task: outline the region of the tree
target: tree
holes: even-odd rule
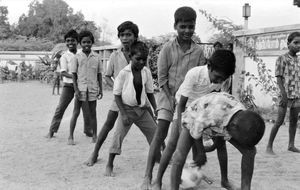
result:
[[[41,3],[37,0],[33,0],[29,6],[29,10],[27,15],[23,14],[19,19],[18,25],[16,29],[19,35],[23,35],[28,37],[43,38],[56,42],[63,42],[63,36],[66,32],[72,28],[77,30],[79,32],[85,29],[90,30],[94,34],[96,42],[98,40],[100,35],[98,29],[93,21],[85,21],[84,16],[81,12],[73,13],[73,9],[63,0],[45,0]]]
[[[8,10],[6,6],[0,6],[0,39],[7,39],[10,35],[11,31],[10,33],[10,27],[7,16],[8,14]]]

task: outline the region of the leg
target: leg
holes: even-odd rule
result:
[[[294,152],[300,153],[300,150],[295,147],[295,136],[297,128],[298,115],[300,111],[300,108],[291,108],[290,111],[290,116],[289,133],[289,139],[288,150]]]
[[[84,122],[84,133],[87,135],[85,136],[92,137],[93,133],[92,135],[92,130],[90,124],[90,115],[86,113],[90,112],[89,111],[89,105],[87,101],[84,101],[82,104],[82,110]]]
[[[229,141],[233,146],[234,146],[242,153],[241,170],[241,190],[250,190],[251,188],[251,182],[253,174],[255,157],[256,153],[256,149],[255,146],[247,149],[242,147],[233,139]]]
[[[87,166],[93,166],[95,162],[96,162],[98,157],[98,153],[104,141],[105,141],[108,134],[111,130],[113,127],[118,116],[118,112],[117,111],[113,111],[109,110],[106,121],[105,122],[103,126],[98,135],[97,140],[95,145],[94,150],[92,154],[86,163]]]
[[[73,113],[70,123],[70,132],[68,140],[68,145],[75,145],[74,140],[74,136],[73,136],[77,120],[78,117],[80,113],[80,109],[82,104],[82,101],[79,101],[76,97],[74,100],[74,106]]]
[[[157,190],[161,189],[162,183],[162,179],[165,171],[169,163],[176,148],[176,147],[180,132],[179,131],[179,127],[181,127],[177,125],[177,120],[174,120],[172,124],[170,139],[169,139],[166,147],[162,155],[159,166],[156,180],[154,184],[154,188],[152,189],[157,189]]]
[[[154,135],[154,137],[151,143],[148,155],[146,169],[143,185],[142,183],[142,189],[144,189],[146,190],[150,188],[150,186],[152,178],[152,173],[155,161],[155,155],[157,155],[160,150],[160,148],[165,139],[167,135],[170,122],[166,120],[160,119],[158,121],[158,125]]]
[[[52,138],[54,133],[56,133],[57,132],[63,116],[66,109],[72,100],[74,96],[74,90],[72,86],[70,86],[64,85],[62,93],[60,97],[59,103],[55,111],[55,113],[52,119],[48,135],[45,137],[49,138]]]
[[[110,153],[108,162],[106,166],[105,176],[114,176],[113,171],[113,162],[116,155],[120,155],[121,153],[121,151],[122,143],[130,128],[132,124],[131,124],[128,126],[124,126],[123,123],[121,116],[119,116],[117,120],[116,127],[116,129],[114,133],[113,138],[112,144],[109,151]]]
[[[283,107],[279,106],[278,110],[278,114],[277,119],[272,129],[271,130],[269,139],[266,150],[266,153],[271,154],[273,154],[274,156],[273,147],[273,143],[278,131],[280,127],[283,123],[285,116],[287,108],[288,107]]]
[[[172,190],[178,190],[181,182],[181,178],[182,170],[186,160],[188,154],[190,149],[191,149],[193,143],[193,139],[190,135],[189,131],[185,128],[183,128],[180,134],[177,145],[176,150],[173,157],[173,164],[171,170],[171,183],[170,185]]]
[[[95,101],[88,101],[89,107],[90,119],[90,123],[93,133],[92,142],[95,143],[97,138],[97,124],[96,109],[97,102]]]

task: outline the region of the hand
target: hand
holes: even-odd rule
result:
[[[157,120],[158,112],[158,110],[156,108],[154,111],[154,119]]]
[[[205,166],[206,161],[207,163],[207,158],[205,153],[198,153],[196,156],[196,157],[193,164],[191,165],[196,166],[197,166],[201,168],[204,164]]]
[[[129,118],[127,114],[122,114],[122,119],[124,126],[129,126],[130,124],[131,123]]]
[[[97,95],[97,99],[99,100],[102,99],[103,95],[103,92],[101,91],[99,91]]]
[[[79,99],[80,97],[80,91],[79,90],[75,90],[75,98]]]

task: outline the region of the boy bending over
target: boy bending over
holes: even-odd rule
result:
[[[199,146],[197,150],[200,156],[197,161],[196,164],[200,167],[205,164],[206,160],[205,150],[202,141],[203,136],[208,136],[212,137],[217,149],[221,172],[221,186],[230,190],[234,189],[233,184],[229,183],[227,173],[227,152],[225,140],[227,140],[242,153],[241,168],[241,190],[250,190],[252,177],[254,168],[254,163],[256,152],[256,148],[255,146],[263,136],[265,128],[264,122],[260,115],[252,111],[248,111],[235,97],[227,93],[211,93],[200,98],[191,103],[187,110],[182,115],[182,128],[174,156],[174,161],[171,170],[171,189],[175,190],[179,189],[180,179],[185,160],[192,145],[197,141]]]

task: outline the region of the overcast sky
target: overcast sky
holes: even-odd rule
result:
[[[151,38],[151,37],[169,33],[174,31],[173,26],[174,20],[173,16],[176,9],[181,6],[190,6],[197,10],[203,9],[211,13],[216,17],[230,20],[237,24],[243,24],[242,7],[245,3],[251,4],[251,16],[249,19],[249,29],[295,24],[300,24],[300,8],[293,5],[293,0],[64,0],[68,5],[74,9],[74,12],[81,11],[84,15],[86,20],[91,20],[100,26],[106,25],[106,30],[111,32],[115,38],[116,34],[116,28],[122,21],[130,20],[136,23],[139,27],[141,35]],[[17,22],[22,13],[28,14],[28,5],[33,0],[0,0],[0,5],[8,6],[8,15],[10,24]],[[212,27],[202,15],[198,12],[196,32],[204,43],[212,33]]]

